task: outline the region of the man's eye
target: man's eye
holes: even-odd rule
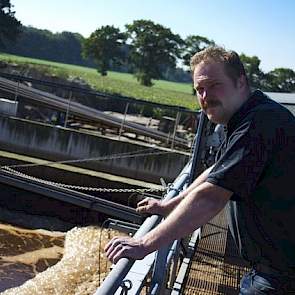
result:
[[[201,95],[204,91],[204,88],[202,87],[197,87],[196,90],[197,94]]]

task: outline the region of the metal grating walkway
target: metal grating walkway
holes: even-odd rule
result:
[[[243,260],[239,258],[233,239],[228,229],[228,225],[226,219],[225,209],[214,218],[210,222],[204,226],[202,233],[202,237],[198,245],[195,255],[193,259],[188,277],[183,294],[195,294],[210,295],[225,294],[229,295],[238,294],[239,282],[244,273],[248,268]]]

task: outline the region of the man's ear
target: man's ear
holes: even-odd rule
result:
[[[237,82],[237,86],[239,89],[243,89],[243,88],[247,87],[248,83],[247,84],[247,79],[245,75],[241,75],[238,79]]]

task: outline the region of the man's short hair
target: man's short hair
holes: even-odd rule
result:
[[[210,46],[199,52],[198,52],[191,58],[190,65],[193,74],[197,65],[202,62],[209,63],[213,61],[220,63],[224,65],[224,69],[228,76],[234,83],[236,86],[237,79],[244,75],[248,84],[248,81],[244,66],[240,59],[239,55],[234,51],[227,51],[223,48],[218,46]]]

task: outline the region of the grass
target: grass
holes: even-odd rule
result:
[[[140,85],[132,74],[108,71],[108,76],[101,77],[95,69],[91,68],[42,60],[0,53],[0,60],[35,68],[51,75],[55,75],[64,78],[75,77],[79,77],[86,81],[91,86],[98,91],[126,96],[169,105],[182,106],[194,110],[199,107],[195,97],[191,94],[192,90],[190,83],[179,83],[160,80],[153,81],[154,85],[153,87],[147,87]]]

